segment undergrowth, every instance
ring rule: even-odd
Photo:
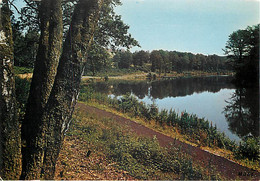
[[[167,149],[160,146],[156,138],[151,139],[142,137],[138,137],[128,131],[127,127],[123,127],[115,124],[114,120],[106,118],[99,118],[82,112],[76,111],[71,127],[67,136],[77,136],[91,146],[88,148],[94,152],[101,152],[107,156],[111,161],[111,163],[116,162],[115,166],[120,170],[124,170],[136,179],[154,179],[158,180],[167,179],[196,180],[209,179],[211,180],[216,179],[220,179],[220,176],[216,173],[214,168],[212,167],[205,169],[193,163],[192,159],[183,153],[182,154],[181,148],[176,148],[172,147]]]
[[[15,75],[19,74],[32,73],[33,73],[33,68],[22,67],[14,66],[14,73]]]
[[[79,99],[86,102],[90,102],[96,101],[101,104],[107,105],[116,109],[116,110],[129,115],[132,117],[144,119],[147,122],[155,121],[157,125],[163,127],[167,126],[173,128],[171,129],[176,130],[186,137],[189,141],[203,147],[219,148],[232,151],[233,154],[236,159],[243,160],[241,159],[247,160],[245,165],[253,168],[258,169],[259,157],[260,151],[259,138],[246,138],[238,145],[233,141],[232,141],[222,132],[218,131],[217,127],[207,120],[203,118],[199,118],[195,115],[184,112],[179,115],[173,110],[168,111],[166,110],[159,111],[158,107],[154,104],[150,105],[147,105],[142,102],[138,102],[137,98],[129,94],[123,96],[119,98],[115,97],[113,98],[109,97],[105,94],[94,92],[91,86],[87,86],[85,85],[82,89]],[[246,141],[249,139],[251,141]]]

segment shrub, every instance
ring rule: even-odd
[[[149,104],[149,111],[150,109],[149,114],[149,118],[147,119],[152,119],[157,120],[157,119],[159,112],[158,108],[155,104],[151,104],[150,106]]]
[[[93,98],[93,94],[94,92],[93,88],[88,85],[87,86],[83,86],[81,89],[79,96],[79,100],[82,101],[87,102]]]
[[[260,161],[260,151],[259,138],[247,137],[245,138],[244,138],[242,142],[241,141],[237,149],[234,153],[235,157],[239,159],[243,159],[248,158],[249,160],[253,160]]]
[[[132,116],[136,117],[140,117],[146,120],[154,120],[162,126],[166,125],[178,128],[181,132],[189,137],[191,141],[199,141],[205,146],[210,146],[212,147],[217,146],[221,148],[225,148],[231,150],[235,147],[235,142],[233,142],[227,137],[222,133],[219,132],[216,127],[209,123],[209,121],[203,118],[199,118],[195,115],[182,112],[180,116],[173,110],[168,111],[166,110],[159,111],[158,107],[154,104],[148,105],[148,106],[142,102],[138,102],[137,98],[129,93],[119,98],[115,97],[114,98],[108,97],[104,94],[92,92],[93,90],[89,84],[87,87],[83,88],[82,92],[80,95],[80,100],[87,101],[94,99],[102,103],[106,103],[120,111],[124,113],[128,113]]]
[[[32,73],[33,71],[33,69],[31,68],[24,67],[20,67],[14,66],[14,74],[17,74],[15,75],[19,74]]]
[[[104,77],[105,82],[106,81],[110,80],[109,79],[107,75]]]
[[[30,80],[26,79],[18,78],[20,77],[15,77],[15,86],[16,98],[18,105],[20,109],[20,113],[23,114],[24,114],[25,110],[25,105],[26,105],[29,94],[30,88]]]

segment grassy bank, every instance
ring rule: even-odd
[[[213,76],[215,75],[233,75],[233,73],[231,72],[216,72],[196,71],[190,71],[176,72],[172,72],[164,74],[159,74],[158,72],[146,73],[148,72],[137,71],[125,69],[121,70],[115,70],[111,72],[101,72],[95,75],[96,76],[89,75],[83,76],[84,81],[85,80],[92,79],[104,80],[113,79],[132,80],[137,80],[154,79],[164,79],[179,78],[186,77],[184,78],[193,77]]]
[[[186,155],[182,153],[181,148],[170,148],[168,149],[160,147],[156,138],[151,139],[139,137],[128,131],[127,127],[115,124],[115,120],[104,118],[100,118],[92,114],[87,113],[83,110],[76,110],[72,123],[66,137],[65,143],[60,155],[56,175],[56,179],[141,179],[171,180],[178,179],[184,180],[220,179],[219,175],[215,173],[215,169],[212,167],[205,169],[193,163],[191,159]],[[73,149],[77,151],[77,154],[73,153]]]
[[[180,72],[172,71],[168,73],[164,74],[159,74],[159,72],[155,72],[147,73],[147,71],[143,71],[138,69],[132,68],[130,69],[110,69],[103,71],[97,72],[94,77],[91,73],[90,73],[83,76],[83,80],[87,80],[91,79],[102,80],[102,81],[110,79],[132,80],[143,80],[151,78],[152,79],[169,79],[173,78],[190,77],[201,77],[205,76],[222,75],[233,75],[233,73],[229,71],[221,71],[217,72],[205,71],[182,71]],[[21,78],[32,78],[33,68],[20,67],[16,66],[14,68],[14,73]]]
[[[202,118],[199,118],[195,115],[188,114],[186,111],[179,115],[173,110],[169,111],[163,110],[159,112],[158,108],[154,105],[147,105],[138,102],[136,98],[130,95],[126,95],[119,99],[115,98],[108,98],[106,94],[96,93],[90,90],[91,88],[85,85],[80,96],[80,100],[87,102],[99,108],[118,113],[124,116],[127,116],[150,128],[172,137],[176,138],[182,141],[202,148],[216,154],[238,162],[243,165],[256,170],[259,170],[259,149],[258,140],[253,138],[249,138],[238,145],[238,144],[231,140],[223,133],[219,132],[216,126],[214,126],[208,121]]]
[[[139,137],[128,131],[129,129],[121,125],[117,125],[114,120],[105,118],[98,118],[96,115],[87,113],[83,110],[76,109],[69,129],[67,133],[62,150],[61,150],[57,164],[55,179],[61,180],[64,179],[90,180],[105,179],[109,180],[124,179],[153,179],[160,180],[187,179],[191,180],[208,179],[219,179],[220,177],[212,166],[205,169],[196,164],[186,155],[182,153],[181,148],[172,148],[168,149],[160,147],[156,138],[151,139]],[[22,118],[29,90],[29,80],[17,78],[16,83],[18,100],[20,107],[21,118]]]

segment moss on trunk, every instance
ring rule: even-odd
[[[56,66],[56,61],[61,52],[60,45],[57,41],[62,41],[60,30],[57,26],[57,22],[61,22],[61,15],[57,12],[61,12],[60,6],[61,0],[51,1],[53,0],[44,0],[41,5],[50,8],[41,8],[42,11],[40,15],[42,19],[40,44],[35,67],[30,93],[25,119],[22,126],[23,150],[22,148],[23,158],[23,170],[21,179],[53,179],[55,171],[55,164],[64,138],[64,134],[69,125],[71,118],[79,93],[81,77],[83,72],[83,66],[85,62],[86,55],[93,37],[93,28],[96,27],[90,24],[96,21],[96,16],[98,1],[94,0],[80,0],[75,8],[69,32],[67,35],[63,48],[58,68]]]
[[[96,13],[98,1],[94,0],[84,1],[86,0],[80,0],[75,9],[72,19],[72,23],[70,29],[63,47],[63,51],[54,85],[48,102],[46,106],[46,110],[43,116],[43,120],[48,124],[46,135],[46,143],[47,141],[46,149],[44,153],[44,163],[42,172],[44,173],[44,179],[53,179],[55,171],[55,166],[64,138],[65,133],[69,126],[76,102],[78,98],[80,87],[81,77],[83,72],[86,54],[91,41],[91,23],[90,18]]]
[[[63,33],[61,0],[46,0],[41,2],[39,15],[41,23],[40,27],[41,33],[39,44],[39,47],[36,59],[31,87],[27,105],[25,117],[22,123],[22,139],[23,145],[22,149],[23,159],[23,169],[21,179],[41,179],[41,173],[40,173],[43,161],[43,153],[45,145],[45,136],[46,122],[42,121],[41,119],[44,109],[49,97],[55,78],[62,47],[62,33]]]
[[[10,18],[11,13],[9,9],[7,0],[4,0],[1,8],[0,37],[0,82],[1,84],[0,89],[1,93],[0,102],[0,136],[1,134],[0,143],[0,175],[3,179],[10,180],[18,179],[21,171],[21,147],[20,126],[18,120],[17,109],[15,95],[15,85],[13,69],[13,49],[12,32]]]

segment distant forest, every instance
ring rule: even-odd
[[[172,51],[158,50],[154,50],[151,52],[142,50],[131,53],[130,51],[120,50],[113,54],[108,52],[106,56],[99,60],[95,57],[95,61],[88,61],[87,72],[92,72],[93,76],[97,72],[106,70],[115,69],[133,69],[142,71],[147,72],[158,72],[159,74],[168,73],[171,71],[175,71],[177,72],[197,70],[201,71],[214,72],[224,71],[231,70],[227,57],[223,56],[213,55],[209,55],[195,54],[183,52]]]
[[[112,70],[116,70],[123,69],[127,73],[134,71],[155,72],[161,74],[173,71],[179,72],[197,70],[211,72],[219,72],[228,71],[232,69],[226,56],[211,55],[195,54],[184,52],[160,50],[147,51],[141,50],[133,53],[128,50],[118,48],[112,48],[108,46],[101,46],[97,44],[93,44],[89,50],[85,70],[85,74],[94,75],[99,72],[109,72]],[[33,68],[35,63],[40,35],[38,28],[30,28],[26,32],[25,30],[23,21],[19,21],[12,17],[11,23],[13,31],[14,51],[14,62],[15,66],[22,67]],[[139,46],[137,41],[129,37],[124,41],[133,46]],[[130,48],[130,46],[125,46],[125,48]]]

